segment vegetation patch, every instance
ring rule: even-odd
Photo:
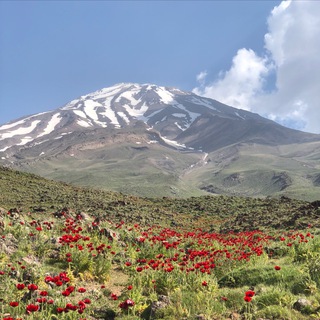
[[[320,236],[318,226],[318,204],[287,199],[254,199],[222,196],[181,199],[160,198],[150,199],[78,188],[3,168],[1,177],[3,194],[0,218],[0,312],[2,320],[55,319],[136,319],[286,319],[295,320],[320,318],[320,295],[319,260]]]

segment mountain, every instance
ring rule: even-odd
[[[29,116],[11,122],[0,127],[0,164],[39,174],[46,177],[82,185],[91,185],[123,192],[147,196],[176,196],[199,195],[207,192],[254,196],[267,195],[288,195],[302,198],[313,199],[317,196],[320,179],[318,161],[320,157],[320,136],[287,128],[253,113],[227,106],[217,101],[177,89],[148,84],[121,83],[80,97],[55,110]]]

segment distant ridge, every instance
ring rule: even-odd
[[[287,128],[253,113],[228,106],[214,100],[202,97],[182,90],[150,84],[121,83],[80,97],[55,110],[41,113],[14,120],[0,127],[0,164],[34,172],[50,178],[81,184],[95,185],[122,192],[146,195],[153,181],[159,184],[150,195],[166,195],[183,196],[208,192],[247,195],[267,195],[287,192],[291,186],[296,184],[296,180],[292,175],[300,174],[296,165],[288,164],[291,156],[286,155],[289,147],[281,147],[292,145],[291,150],[297,152],[301,166],[305,187],[317,188],[317,168],[313,161],[318,155],[320,136]],[[274,177],[280,173],[288,176],[285,183],[275,182]],[[228,176],[236,173],[241,177],[236,184],[230,184]],[[242,162],[244,153],[250,158],[245,169]],[[261,163],[272,157],[262,168]],[[236,163],[240,164],[240,168],[231,168]]]

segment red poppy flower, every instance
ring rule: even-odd
[[[134,306],[134,304],[135,304],[133,300],[129,299],[128,299],[124,301],[119,304],[119,306],[121,309],[125,309],[125,310],[129,308],[130,307]]]
[[[29,304],[28,306],[27,304],[26,311],[29,312],[34,312],[38,311],[39,307],[38,305],[33,304]]]
[[[280,271],[281,267],[276,265],[274,268],[274,269],[278,271],[279,269]]]
[[[249,290],[245,292],[245,296],[252,298],[255,294],[255,292],[251,290]]]
[[[75,287],[74,286],[70,286],[66,288],[66,292],[67,291],[71,293],[74,291]]]
[[[87,298],[82,301],[86,304],[90,304],[91,302],[92,301],[88,298]]]
[[[58,307],[57,306],[56,311],[57,313],[61,313],[64,312],[64,308]]]
[[[11,303],[10,301],[10,306],[13,307],[17,307],[19,304],[19,302],[13,301]]]
[[[50,282],[54,282],[54,278],[50,276],[46,276],[45,278],[45,282],[47,283]]]
[[[78,306],[74,305],[70,303],[67,303],[65,309],[69,310],[73,310],[73,311],[77,310]]]
[[[80,287],[80,289],[79,287],[77,291],[80,293],[82,293],[86,292],[86,289],[82,287]]]
[[[244,299],[244,301],[249,302],[251,302],[252,298],[249,296],[245,296]]]
[[[111,293],[110,298],[113,300],[118,300],[118,297],[115,293]]]
[[[66,290],[62,292],[62,295],[65,296],[69,296],[71,292],[70,292]]]
[[[22,283],[18,283],[17,285],[16,283],[16,288],[19,290],[23,290],[25,287],[26,286]]]
[[[28,290],[33,291],[37,290],[38,288],[39,287],[35,284],[30,284],[27,286]]]

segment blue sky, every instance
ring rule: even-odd
[[[314,132],[320,132],[320,125],[311,122],[318,113],[316,102],[317,91],[313,84],[293,99],[289,94],[290,88],[297,92],[298,80],[294,84],[292,73],[300,76],[300,83],[315,80],[319,88],[319,76],[312,74],[319,61],[314,52],[317,48],[313,45],[309,51],[292,55],[292,47],[303,49],[308,41],[314,43],[319,35],[320,2],[312,5],[312,1],[258,1],[0,1],[0,124],[31,114],[55,109],[84,94],[121,82],[153,83],[166,86],[173,86],[213,98],[233,106],[259,113],[281,123]],[[308,76],[301,81],[306,66],[291,71],[289,63],[295,64],[310,56]],[[296,40],[291,38],[298,33]],[[310,93],[313,98],[308,100]]]

